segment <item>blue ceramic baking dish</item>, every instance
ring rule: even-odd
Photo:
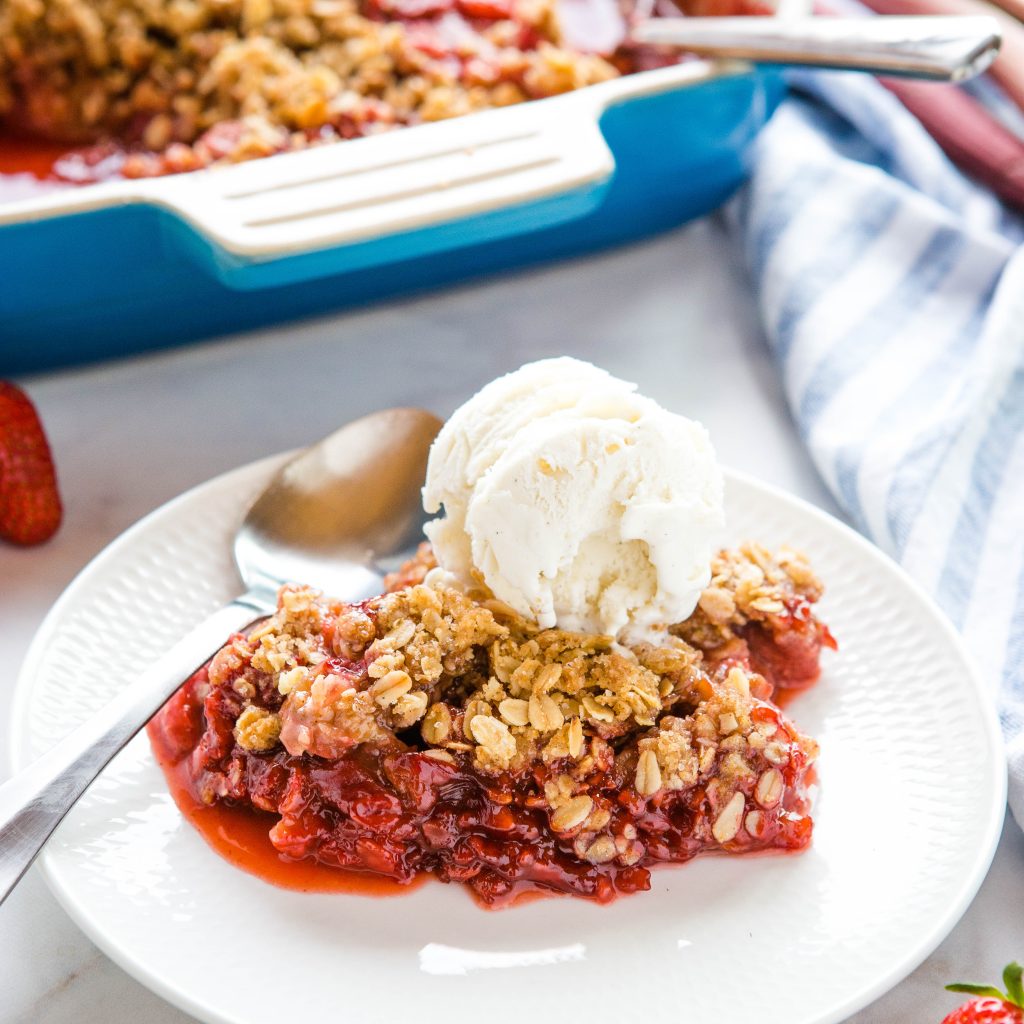
[[[0,206],[0,373],[8,375],[146,350],[335,309],[504,269],[572,255],[648,235],[706,213],[722,203],[742,183],[749,146],[780,100],[784,87],[778,72],[740,64],[694,61],[610,81],[563,96],[226,168],[150,180],[94,185]]]

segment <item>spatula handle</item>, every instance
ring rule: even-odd
[[[964,81],[984,71],[997,56],[1002,39],[998,20],[987,16],[928,16],[900,17],[882,16],[865,18],[809,17],[788,19],[771,17],[671,18],[649,20],[634,28],[633,37],[640,42],[675,46],[700,55],[742,59],[764,64],[809,66],[947,81]]]

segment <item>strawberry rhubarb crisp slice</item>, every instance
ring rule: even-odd
[[[538,628],[486,593],[455,588],[426,547],[390,581],[387,593],[361,604],[345,604],[300,587],[283,588],[276,613],[246,635],[236,635],[177,693],[150,725],[150,736],[164,763],[183,771],[193,798],[203,804],[225,803],[266,812],[271,842],[281,856],[410,882],[423,873],[467,885],[485,906],[504,905],[527,891],[562,892],[603,902],[648,887],[652,865],[686,861],[700,853],[804,849],[811,839],[807,786],[817,747],[779,709],[772,696],[815,682],[821,647],[836,645],[812,611],[822,586],[799,554],[748,545],[719,554],[695,614],[655,642],[623,647],[605,636]]]

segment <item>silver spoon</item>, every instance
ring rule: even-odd
[[[636,25],[631,32],[633,41],[681,48],[699,55],[741,59],[763,64],[806,66],[947,81],[964,81],[984,71],[996,59],[1001,43],[1001,29],[995,18],[988,16],[882,16],[858,18],[820,17],[779,17],[731,17],[655,18]]]
[[[0,789],[0,903],[12,890],[61,820],[107,764],[147,722],[182,683],[218,649],[231,634],[274,612],[278,587],[287,582],[303,582],[345,600],[358,600],[380,592],[386,560],[409,548],[422,533],[423,514],[420,493],[429,448],[442,423],[433,415],[418,409],[388,409],[354,421],[286,463],[251,507],[234,538],[234,557],[245,592],[202,623],[124,689],[117,698]]]

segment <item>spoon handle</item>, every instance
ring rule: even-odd
[[[182,683],[222,645],[226,637],[274,611],[264,600],[249,592],[210,616],[156,661],[97,714],[77,728],[27,768],[0,787],[0,904],[8,896],[61,820],[108,763],[148,721]]]
[[[812,17],[733,17],[655,18],[636,25],[631,34],[637,42],[677,46],[700,55],[743,59],[766,64],[807,66],[959,82],[981,73],[994,61],[1001,43],[1000,24],[991,16],[880,16],[867,18]]]

